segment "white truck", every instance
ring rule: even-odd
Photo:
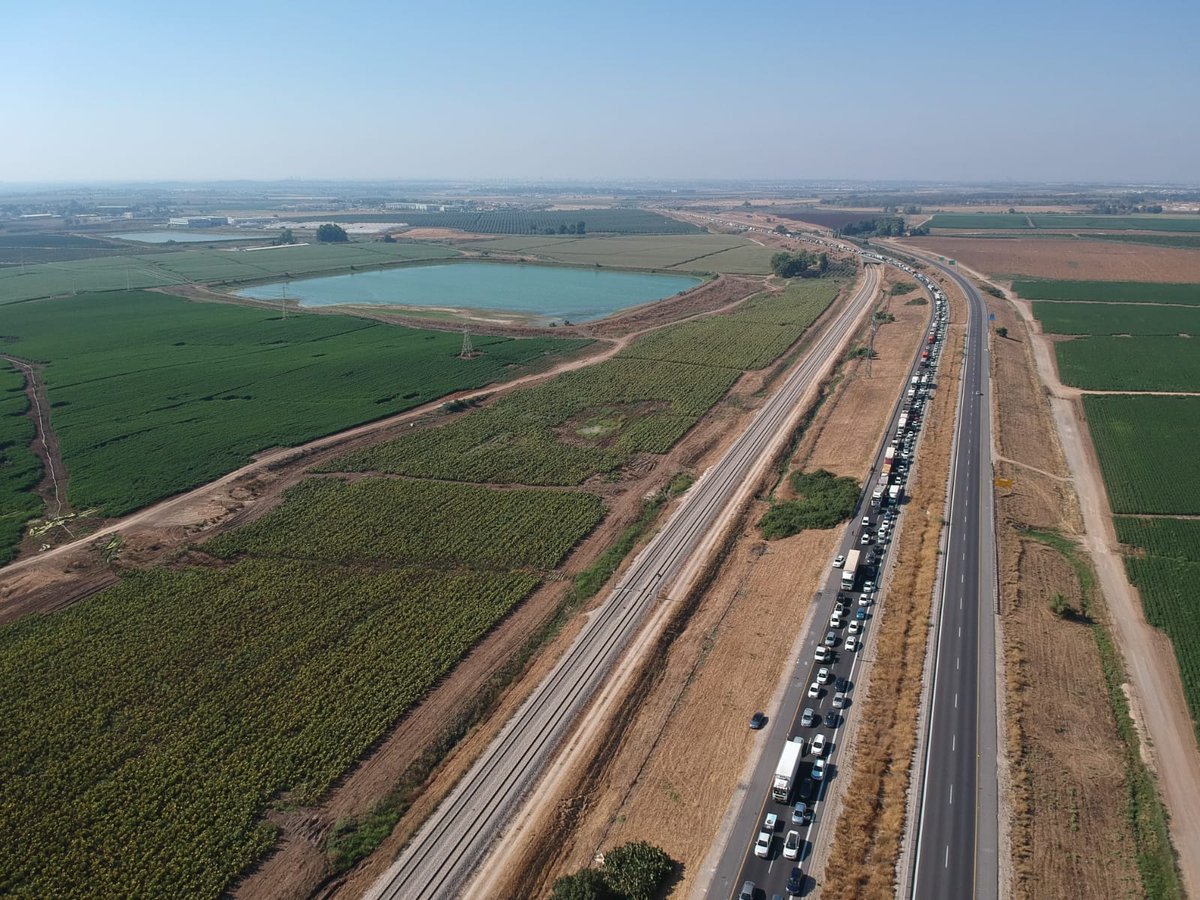
[[[801,759],[804,751],[804,741],[802,737],[794,737],[785,744],[775,771],[772,787],[772,795],[775,800],[787,804],[790,799],[791,793],[796,782]]]
[[[859,549],[852,549],[847,555],[846,561],[842,571],[841,582],[843,590],[848,590],[852,589],[856,579],[860,556],[861,554]]]
[[[889,497],[890,503],[894,506],[900,503],[903,491],[902,485],[896,484],[898,485],[892,485],[889,490]],[[845,577],[843,573],[843,581]]]

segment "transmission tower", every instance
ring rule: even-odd
[[[468,327],[463,327],[463,340],[461,349],[458,358],[463,359],[471,359],[477,356],[482,355],[482,351],[477,351],[474,349]]]

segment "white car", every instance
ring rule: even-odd
[[[763,831],[758,834],[754,850],[755,855],[764,859],[769,856],[772,839],[772,833]]]
[[[786,836],[783,851],[784,858],[792,860],[797,860],[801,845],[800,833],[796,830],[790,830]]]
[[[855,652],[858,648],[860,639],[852,635],[847,637],[845,644],[845,649],[850,652]]]
[[[823,780],[826,770],[826,760],[823,758],[819,758],[814,761],[812,768],[812,778],[817,781]]]
[[[842,625],[842,620],[840,615],[835,612],[830,618],[829,623],[830,627],[836,629],[840,628]]]
[[[832,660],[833,654],[831,650],[824,646],[818,646],[815,651],[814,656],[815,662],[822,663],[828,662]]]
[[[828,684],[832,678],[831,673],[828,667],[822,667],[818,669],[816,679],[821,684]]]
[[[871,540],[871,536],[869,532],[864,532],[861,536],[860,540],[860,544],[864,546],[870,544]]]
[[[868,594],[872,593],[875,589],[875,582],[872,580],[866,580],[863,585],[862,592],[864,594]]]
[[[845,563],[845,555],[839,555],[835,557],[832,566],[833,568],[838,569],[843,568]]]
[[[861,630],[862,623],[857,620],[851,620],[848,625],[848,632],[851,636],[859,634]]]
[[[824,733],[818,733],[814,738],[812,742],[811,749],[813,756],[818,758],[822,757],[827,745],[827,739]]]
[[[867,607],[871,605],[872,601],[871,597],[866,594],[862,594],[859,599],[858,604],[861,607]]]
[[[814,681],[808,688],[807,695],[810,698],[818,698],[821,692],[821,687],[819,683]]]

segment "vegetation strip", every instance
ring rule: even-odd
[[[1190,305],[1200,305],[1200,285],[1191,284],[1106,281],[1021,280],[1013,282],[1013,290],[1023,298],[1034,300],[1084,300],[1103,303],[1152,303]]]
[[[44,512],[44,504],[34,491],[42,477],[42,465],[30,446],[35,436],[35,425],[29,416],[30,405],[25,389],[25,376],[5,361],[0,359],[0,566],[15,556],[26,523]]]

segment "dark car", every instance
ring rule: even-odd
[[[825,713],[824,722],[825,726],[832,729],[838,727],[839,717],[836,710],[830,709]]]
[[[799,791],[799,795],[801,799],[807,802],[811,802],[815,800],[818,786],[816,782],[810,778],[806,778],[801,784]]]
[[[865,608],[860,607],[856,610],[855,614],[855,618],[860,621],[864,621],[867,616],[867,612]]]
[[[751,718],[749,726],[752,730],[759,730],[765,725],[767,720],[765,716],[762,712],[755,712]]]
[[[803,876],[802,869],[798,866],[792,868],[786,887],[787,892],[794,896],[800,894],[803,883]]]
[[[848,692],[851,688],[849,680],[843,677],[838,677],[835,682],[836,690],[842,692]]]

